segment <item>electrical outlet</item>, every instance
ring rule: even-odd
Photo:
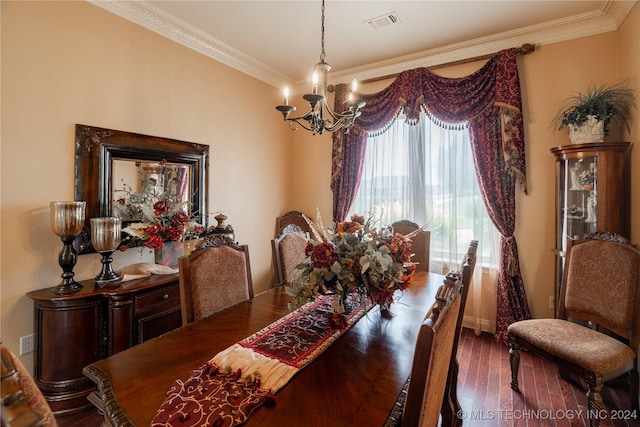
[[[34,336],[35,335],[31,334],[29,335],[20,337],[20,355],[23,355],[31,353],[34,351]]]
[[[552,310],[555,309],[555,298],[553,296],[549,296],[549,306],[548,308]]]

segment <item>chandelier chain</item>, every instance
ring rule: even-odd
[[[325,4],[324,0],[322,1],[321,12],[321,48],[320,61],[324,63],[325,55],[325,22]]]

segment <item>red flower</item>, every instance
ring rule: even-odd
[[[314,264],[314,268],[319,268],[326,267],[330,268],[339,258],[338,253],[337,253],[333,244],[327,242],[323,242],[313,247],[310,258]]]
[[[338,224],[337,230],[339,234],[346,234],[353,233],[361,229],[362,228],[362,224],[358,222],[352,221],[345,221]]]
[[[161,200],[153,204],[154,212],[155,216],[160,216],[168,212],[170,208],[167,200]]]
[[[145,243],[145,247],[152,249],[157,249],[163,247],[164,243],[162,237],[156,234],[154,234],[149,237],[149,238]]]
[[[147,234],[151,235],[149,236],[153,236],[157,235],[163,231],[162,227],[161,226],[157,224],[153,224],[146,229]]]
[[[176,241],[180,239],[184,231],[185,230],[181,227],[170,227],[165,230],[165,234],[167,238],[167,239]]]
[[[172,220],[172,224],[176,226],[180,225],[184,225],[188,223],[190,219],[188,215],[183,211],[179,211],[173,216]]]

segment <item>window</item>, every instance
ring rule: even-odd
[[[447,271],[458,266],[472,239],[481,241],[478,263],[488,266],[497,266],[496,245],[499,236],[487,214],[476,179],[474,162],[467,129],[446,129],[434,123],[423,113],[418,124],[414,126],[406,125],[404,117],[399,117],[385,133],[368,138],[361,182],[349,215],[353,213],[365,214],[370,212],[380,217],[383,225],[402,219],[408,219],[427,227],[431,233],[430,270],[435,271]]]

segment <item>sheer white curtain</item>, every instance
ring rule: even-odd
[[[401,219],[408,219],[420,225],[426,225],[431,234],[430,259],[430,271],[444,274],[450,270],[460,268],[460,263],[472,239],[479,240],[478,259],[465,311],[465,326],[471,327],[478,333],[482,330],[493,333],[495,328],[495,309],[499,239],[499,234],[489,219],[477,185],[475,169],[467,130],[446,129],[435,124],[423,113],[418,124],[414,126],[407,125],[403,117],[399,117],[385,134],[368,138],[361,183],[350,213],[371,214],[381,218],[382,224],[388,224]]]

